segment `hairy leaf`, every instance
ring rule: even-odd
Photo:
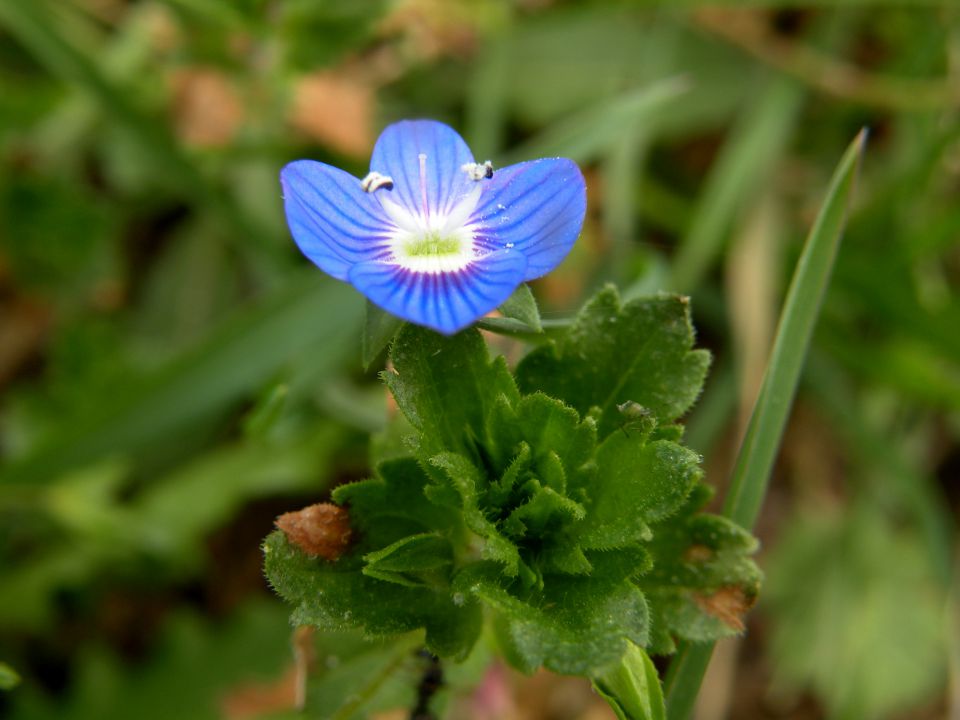
[[[711,497],[711,490],[703,484],[697,486],[684,506],[677,515],[650,526],[654,537],[648,546],[653,556],[653,569],[637,581],[650,603],[653,632],[648,650],[655,655],[673,653],[675,636],[694,641],[708,641],[735,634],[743,630],[742,616],[755,602],[762,574],[750,557],[757,547],[756,539],[727,518],[696,512]]]
[[[609,285],[592,299],[580,313],[570,330],[553,343],[536,349],[525,357],[517,369],[518,384],[524,393],[540,391],[564,401],[584,415],[594,406],[600,408],[600,438],[604,437],[623,423],[618,406],[630,401],[648,409],[660,423],[667,424],[685,413],[699,394],[709,362],[709,354],[703,350],[691,350],[694,339],[687,298],[668,295],[635,300],[622,304],[616,289]]]
[[[426,457],[445,451],[474,455],[477,442],[483,443],[486,438],[485,420],[487,409],[501,394],[514,402],[519,396],[515,383],[501,357],[491,362],[486,346],[478,331],[471,329],[447,338],[435,332],[409,324],[402,328],[392,347],[391,354],[394,371],[384,373],[385,381],[403,412],[420,434],[420,441]]]
[[[333,563],[309,557],[289,543],[282,532],[276,531],[269,536],[264,545],[266,575],[276,592],[295,607],[291,620],[294,625],[311,625],[327,630],[360,629],[368,637],[392,636],[425,627],[427,647],[437,655],[463,657],[469,652],[480,630],[481,616],[477,603],[455,603],[446,589],[436,590],[422,586],[411,587],[370,577],[364,574],[356,558],[343,558]]]

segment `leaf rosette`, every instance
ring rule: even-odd
[[[450,337],[410,325],[402,327],[390,350],[392,369],[383,376],[402,413],[392,432],[407,432],[403,443],[383,443],[372,478],[336,488],[333,501],[347,508],[359,539],[350,552],[333,563],[306,557],[279,532],[267,539],[266,571],[276,590],[296,607],[293,622],[334,629],[353,627],[375,636],[425,628],[427,647],[440,656],[465,657],[489,617],[504,655],[527,673],[542,665],[558,673],[593,675],[620,661],[632,643],[655,652],[672,652],[674,638],[710,639],[741,630],[739,615],[756,595],[760,572],[749,558],[756,546],[749,534],[727,521],[698,512],[709,495],[696,454],[681,444],[682,428],[676,423],[698,396],[710,359],[705,351],[695,350],[686,299],[666,295],[622,304],[615,290],[607,287],[591,300],[565,333],[527,354],[512,375],[502,356],[491,359],[481,334],[474,328]]]

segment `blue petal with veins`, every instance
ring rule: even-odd
[[[562,158],[534,160],[496,170],[491,178],[480,172],[468,147],[454,130],[438,121],[402,121],[386,128],[375,145],[369,170],[391,178],[392,184],[365,193],[360,180],[332,166],[309,160],[292,161],[281,172],[285,211],[290,232],[303,254],[334,278],[350,282],[373,303],[396,316],[447,334],[454,334],[502,304],[522,282],[545,275],[564,259],[581,231],[586,208],[585,183],[577,164]]]

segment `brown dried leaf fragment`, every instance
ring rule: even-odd
[[[698,606],[706,613],[720,620],[729,627],[738,632],[745,631],[743,617],[756,601],[756,596],[752,594],[747,594],[741,586],[726,586],[709,595],[695,593],[693,597]]]
[[[330,561],[338,559],[348,548],[351,538],[351,531],[348,512],[344,509],[329,503],[319,503],[294,512],[286,513],[277,518],[275,524],[287,537],[289,541],[311,556],[318,556]]]

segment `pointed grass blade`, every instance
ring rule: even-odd
[[[809,344],[831,273],[846,221],[867,136],[865,128],[850,145],[836,169],[825,200],[807,240],[793,277],[783,309],[767,369],[738,457],[723,508],[724,514],[746,528],[752,527],[759,512],[795,393]],[[670,720],[685,720],[690,714],[713,649],[713,643],[682,643],[673,659],[665,681],[667,715]]]

